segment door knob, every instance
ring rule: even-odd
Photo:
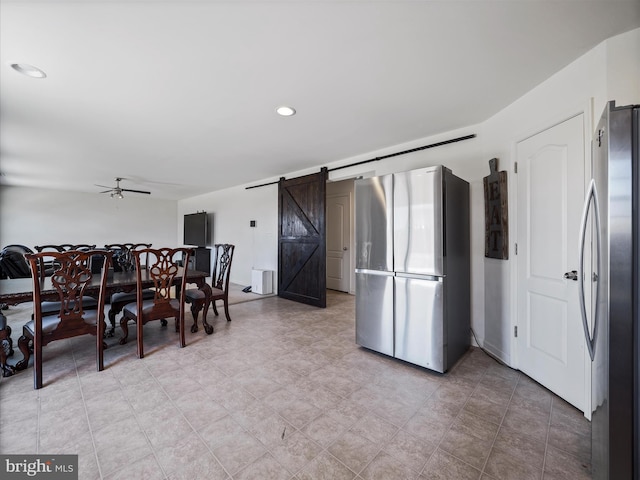
[[[347,247],[343,247],[343,251],[347,251],[349,249]]]
[[[576,270],[572,270],[574,271],[564,273],[564,278],[567,279],[577,281],[578,279],[578,275]]]

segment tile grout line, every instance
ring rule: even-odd
[[[119,379],[116,376],[115,378],[118,383],[118,387],[123,397],[127,403],[135,419],[137,425],[141,432],[144,436],[146,441],[150,448],[153,456],[161,471],[165,480],[168,476],[161,462],[160,462],[156,452],[145,430],[141,426],[138,417],[138,415],[124,391],[123,386]],[[126,465],[121,468],[114,471],[115,472],[121,471],[128,466],[141,459],[136,459],[127,465]],[[146,365],[144,365],[145,370],[149,373],[156,383],[158,383],[156,378],[150,372]]]
[[[302,428],[318,418],[326,412],[323,411],[303,425],[303,427],[301,428],[297,428],[277,411],[270,406],[266,405],[272,412],[289,425],[297,432],[307,438],[320,448],[320,453],[313,458],[316,458],[325,451],[343,465],[350,471],[352,470],[328,451],[328,445],[326,448],[313,439],[306,436],[302,431]],[[274,454],[272,449],[267,445],[256,437],[251,431],[240,425],[244,432],[250,435],[258,441],[266,450],[265,454],[262,455],[258,458],[261,458],[268,454],[285,470],[291,474],[291,479],[294,479],[310,463],[308,462],[295,472],[292,474],[288,467],[282,464]],[[238,384],[238,386],[255,400],[260,401],[255,395],[245,388],[242,384]],[[296,393],[291,391],[286,384],[281,384],[276,381],[279,387],[289,392],[297,397]],[[221,370],[222,373],[226,375],[229,380],[235,382],[235,379]],[[236,474],[249,467],[251,463],[240,469]],[[344,400],[344,397],[330,389],[329,390]],[[222,406],[228,413],[233,420],[233,416],[226,407]],[[217,459],[217,456],[210,450],[213,456]],[[249,370],[253,367],[249,366],[246,370]],[[323,367],[319,367],[315,370],[319,370]],[[233,479],[233,474],[229,476]],[[204,444],[209,445],[203,440]],[[330,445],[334,443],[333,441]]]
[[[472,392],[467,398],[454,419],[449,426],[449,427],[438,443],[434,452],[438,450],[441,444],[455,422],[458,419],[471,398],[476,391],[487,374],[488,367],[485,367],[484,372],[481,377],[477,382]],[[480,471],[480,476],[482,476],[484,472],[484,467],[488,460],[489,454],[484,462],[483,467],[479,469],[456,455],[446,451],[444,452],[452,456],[458,460],[475,469]],[[426,463],[420,474],[422,475],[426,467]],[[497,436],[497,431],[494,437],[494,443]],[[491,447],[493,449],[493,442]],[[489,453],[491,450],[489,448]],[[475,416],[477,415],[471,414]]]
[[[149,368],[145,364],[145,368],[149,373],[156,383],[167,397],[172,406],[178,411],[184,420],[189,426],[212,456],[221,467],[226,474],[231,478],[233,477],[211,449],[206,441],[202,437],[198,431],[185,416],[183,411],[175,404],[173,399],[167,392],[162,384]],[[153,452],[154,456],[158,460],[155,448],[151,444],[145,431],[141,428],[143,433],[147,439]],[[158,463],[165,474],[165,478],[168,478],[162,464],[158,461]],[[137,417],[137,413],[132,409],[139,427],[140,427]],[[204,392],[211,401],[216,401],[211,399],[208,394]],[[221,373],[229,378],[227,374],[221,371]],[[221,407],[228,411],[222,404]],[[200,382],[195,381],[200,385]],[[143,360],[142,358],[137,360]],[[244,427],[240,426],[244,429]]]
[[[284,417],[277,411],[268,405],[267,405],[274,413],[276,415],[283,420],[295,430],[295,432],[298,432],[306,438],[307,438],[320,448],[320,454],[316,455],[311,461],[318,457],[322,452],[327,451],[327,453],[331,455],[331,453],[325,448],[320,444],[313,439],[308,437],[302,432],[302,428],[303,428],[314,420],[320,417],[325,412],[323,411],[317,415],[307,422],[300,428],[295,427],[291,422]],[[269,446],[264,444],[260,439],[256,439],[264,446],[268,454],[272,456],[287,472],[292,473],[286,466],[282,464],[274,454],[272,450]],[[293,480],[299,473],[303,471],[305,467],[309,464],[309,462],[300,468],[295,472],[290,475]],[[299,399],[298,395],[290,390],[286,385],[278,384],[283,388]],[[248,391],[247,392],[251,395],[257,400],[261,401]],[[350,468],[343,464],[350,472],[351,470]],[[246,389],[240,384],[240,388]],[[253,435],[253,433],[249,431],[249,434]],[[283,433],[283,440],[284,438],[284,431]],[[244,470],[245,467],[239,471]],[[341,463],[339,459],[336,459]],[[339,395],[341,398],[344,398]],[[319,370],[319,368],[315,370]]]
[[[322,410],[319,414],[307,422],[300,429],[294,426],[277,411],[269,407],[273,410],[274,414],[281,418],[295,429],[299,433],[310,440],[320,448],[320,453],[314,457],[314,459],[325,452],[341,464],[349,471],[355,474],[355,478],[359,476],[373,460],[382,450],[382,447],[378,450],[370,462],[367,463],[359,472],[355,472],[340,459],[338,458],[329,451],[329,447],[337,442],[338,438],[329,443],[326,447],[319,443],[314,439],[309,437],[302,432],[302,429],[321,416],[326,414],[326,410]],[[286,470],[290,472],[288,468],[283,465],[274,455],[271,449],[266,445],[262,441],[258,440],[266,449],[269,454]],[[323,387],[336,395],[342,400],[348,399],[348,397],[343,397],[340,393],[336,392],[329,387]],[[308,466],[309,462],[292,474],[293,479]],[[345,429],[345,432],[350,432],[358,421],[357,419]],[[288,388],[287,385],[281,385],[283,389],[290,391],[292,395],[297,395]],[[320,370],[327,365],[316,368],[316,370]],[[329,364],[335,363],[335,361],[330,361]],[[369,414],[372,411],[367,408]],[[360,388],[363,388],[360,383]],[[247,432],[251,434],[253,432]],[[344,356],[343,354],[340,358]]]
[[[354,479],[360,478],[360,474],[370,465],[383,449],[383,447],[380,447],[370,461],[366,463],[361,470],[357,472],[353,470],[339,458],[329,451],[329,448],[337,442],[340,437],[338,437],[331,442],[325,447],[314,440],[311,437],[310,440],[317,444],[322,449],[319,455],[325,452],[337,461],[355,475]],[[350,397],[343,397],[340,393],[335,391],[328,386],[320,385],[322,386],[339,397],[340,397],[341,401],[348,400]],[[349,425],[343,432],[351,432],[356,424],[365,416],[363,416]],[[326,414],[326,410],[323,410],[321,414],[316,417],[305,424],[305,426],[309,424],[314,420],[322,415]],[[357,391],[363,388],[363,385],[359,383],[359,388],[350,393],[349,396],[350,396]],[[304,470],[304,466],[294,474],[294,477]],[[336,360],[332,360],[327,363],[333,366],[336,362]],[[375,414],[376,413],[367,408],[367,413],[371,413]],[[347,353],[340,356],[340,360],[347,354]],[[318,370],[326,368],[326,366],[322,366]]]
[[[549,445],[559,451],[567,455],[581,463],[584,463],[584,457],[582,457],[576,452],[565,448],[561,445]],[[552,397],[552,401],[551,414],[555,408],[555,403],[564,401],[558,397],[554,394]],[[548,434],[550,438],[552,423],[552,418],[550,414]],[[560,417],[567,416],[559,410],[558,410]],[[591,459],[589,459],[589,467],[591,470]],[[584,416],[584,412],[579,411],[581,415]]]
[[[132,414],[140,431],[143,435],[147,443],[151,450],[153,456],[163,475],[164,480],[165,479],[169,478],[162,464],[159,460],[158,456],[145,431],[140,424],[137,413],[123,389],[123,385],[119,378],[112,373],[118,385],[118,389],[124,399],[129,407]],[[159,383],[155,376],[151,372],[146,364],[143,364],[144,368],[153,379],[161,387],[166,396],[166,393],[163,387]],[[110,474],[122,471],[128,466],[140,460],[145,457],[141,457],[128,464],[114,470]],[[136,358],[133,360],[140,360],[135,352]],[[167,395],[169,399],[171,398]],[[114,336],[115,338],[115,331]],[[97,449],[96,454],[97,456]]]
[[[552,395],[551,398],[551,404],[549,414],[549,419],[547,423],[547,430],[545,438],[545,446],[544,455],[543,459],[542,466],[541,478],[544,479],[549,442],[550,431],[551,427],[553,410],[555,401]]]
[[[439,385],[438,387],[425,397],[419,407],[415,409],[412,415],[408,418],[400,425],[395,424],[392,422],[388,422],[398,428],[394,435],[389,439],[392,440],[397,437],[398,434],[408,423],[422,406],[426,405],[425,404],[442,385]],[[360,471],[356,472],[356,477],[360,479],[360,476],[379,454],[384,451],[384,445],[377,450],[375,454],[372,458]],[[425,463],[418,474],[418,476],[422,475],[424,468],[429,461],[438,447],[437,445],[436,448],[425,462]],[[353,427],[358,423],[359,420],[352,423],[346,431],[352,431]],[[367,413],[370,413],[380,417],[377,413],[369,408],[367,408]],[[329,446],[334,444],[337,440],[336,438]],[[415,472],[415,470],[413,470],[409,467],[406,467],[411,470]],[[347,467],[350,471],[352,470],[348,467]],[[361,384],[360,388],[363,388]],[[394,457],[391,455],[392,458],[396,458]],[[327,453],[331,454],[331,452]]]
[[[92,444],[94,457],[96,462],[100,479],[103,479],[103,475],[101,466],[98,457],[93,430],[89,417],[87,408],[87,404],[85,399],[83,387],[80,378],[80,374],[78,370],[77,361],[74,348],[72,348],[72,357],[74,362],[74,366],[76,371],[76,376],[84,409],[85,416],[89,430],[90,435]],[[78,467],[79,470],[79,464]]]
[[[490,476],[485,470],[489,459],[494,448],[499,433],[503,426],[504,420],[508,412],[516,390],[520,382],[522,377],[520,372],[507,367],[514,371],[515,371],[518,377],[510,396],[505,412],[502,417],[499,425],[489,450],[489,453],[484,463],[481,471],[481,475],[485,475]]]
[[[415,409],[413,413],[400,427],[398,431],[394,437],[397,436],[398,432],[403,429],[416,414],[427,402],[443,385],[439,385],[438,387],[433,390],[430,394],[426,396],[419,407]],[[438,448],[440,442],[436,446],[433,452],[431,452],[418,473],[418,477],[422,475],[426,466],[429,462]]]

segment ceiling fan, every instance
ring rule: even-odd
[[[124,178],[117,177],[115,179],[116,183],[116,187],[111,187],[95,184],[97,186],[109,189],[99,193],[109,193],[112,198],[120,199],[124,198],[123,192],[130,192],[144,194],[149,194],[152,192],[146,191],[138,190],[122,188],[120,186],[120,182]]]

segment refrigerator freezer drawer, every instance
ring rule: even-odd
[[[448,367],[446,363],[446,356],[447,342],[444,321],[443,282],[439,280],[434,280],[400,277],[395,277],[395,292],[396,297],[395,310],[395,356],[399,359],[443,373]]]
[[[356,272],[356,344],[393,357],[394,320],[393,315],[393,309],[394,299],[393,295],[394,285],[394,278],[392,272],[385,274],[369,274]]]

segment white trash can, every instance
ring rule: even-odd
[[[273,286],[272,281],[273,275],[273,271],[269,270],[262,270],[252,269],[252,278],[251,287],[253,293],[262,294],[273,294]]]

